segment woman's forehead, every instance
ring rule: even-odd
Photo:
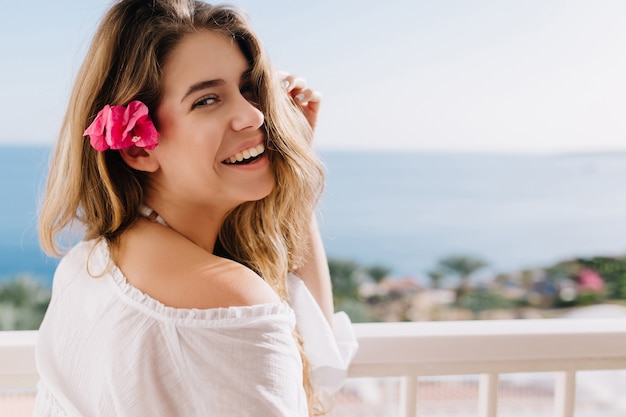
[[[238,81],[241,75],[248,67],[248,63],[237,43],[230,37],[218,32],[206,30],[186,35],[170,53],[163,67],[163,84],[164,92],[168,90],[179,91],[196,83],[216,79],[221,79],[227,82],[232,81]]]

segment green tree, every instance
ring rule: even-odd
[[[371,274],[371,272],[352,261],[339,259],[330,258],[328,262],[333,289],[333,298],[336,310],[341,311],[345,311],[353,322],[364,322],[375,321],[376,319],[364,301],[360,299],[358,291],[364,273]]]
[[[372,279],[375,283],[379,283],[386,277],[391,273],[391,269],[385,266],[379,265],[375,265],[370,267],[366,268],[366,272]]]
[[[479,290],[465,294],[458,300],[457,304],[461,307],[466,308],[471,311],[475,319],[479,318],[481,313],[484,311],[502,308],[503,309],[508,309],[513,307],[513,303],[505,299],[498,293],[485,290]]]
[[[431,287],[435,289],[439,289],[444,278],[445,278],[445,274],[441,271],[436,269],[435,270],[429,271],[427,274],[431,282]]]
[[[20,275],[0,285],[0,330],[34,330],[38,328],[43,318],[50,300],[51,291],[33,278],[25,275]]]
[[[471,275],[488,265],[486,262],[481,259],[469,256],[461,255],[451,255],[440,260],[438,264],[438,269],[446,274],[455,276],[459,278],[459,284],[457,288],[457,298],[468,292],[469,287],[469,282]]]
[[[358,274],[359,275],[360,268],[354,261],[331,258],[329,258],[328,263],[333,290],[333,296],[336,304],[345,299],[355,300],[358,298],[359,280]]]
[[[604,279],[606,286],[606,296],[610,299],[615,299],[626,300],[626,259],[620,258],[598,257],[594,257],[589,259],[578,259],[577,262],[586,267],[595,270]]]

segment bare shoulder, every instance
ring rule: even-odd
[[[115,261],[129,283],[151,297],[170,307],[207,309],[212,308],[253,305],[280,302],[280,298],[264,280],[250,269],[238,263],[212,255],[177,233],[160,225],[140,221],[121,237]]]

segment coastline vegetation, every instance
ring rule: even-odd
[[[413,321],[479,319],[553,318],[562,316],[576,308],[599,304],[613,304],[626,306],[626,257],[605,257],[577,258],[562,261],[546,267],[518,271],[475,280],[474,275],[489,266],[485,260],[467,255],[451,255],[440,260],[427,274],[429,281],[427,285],[421,285],[409,279],[401,279],[390,275],[391,269],[383,266],[363,266],[349,260],[330,259],[329,264],[334,289],[335,305],[337,309],[346,311],[354,322],[381,321]]]
[[[17,275],[10,280],[0,284],[0,330],[33,330],[38,328],[43,318],[50,300],[51,291],[33,277],[28,275]]]
[[[476,280],[474,275],[489,266],[485,260],[467,255],[452,255],[441,259],[427,274],[428,284],[420,284],[413,279],[393,277],[391,268],[384,265],[363,265],[351,260],[330,258],[328,263],[331,275],[335,308],[347,312],[353,322],[525,318],[545,318],[558,317],[574,308],[598,304],[611,304],[626,305],[626,257],[606,257],[576,258],[559,262],[546,267],[519,271]],[[50,300],[51,290],[34,277],[21,274],[0,283],[0,330],[33,330],[38,328]]]

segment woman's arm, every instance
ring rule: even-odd
[[[329,323],[332,327],[332,319],[334,312],[331,281],[330,276],[327,259],[315,215],[313,215],[310,223],[308,235],[308,246],[304,264],[295,272],[303,281],[317,302]]]
[[[317,302],[326,318],[331,325],[334,312],[331,281],[326,254],[323,245],[316,217],[312,214],[308,234],[308,246],[305,257],[304,264],[295,272],[303,281]],[[281,72],[281,80],[288,93],[301,108],[312,129],[316,127],[322,94],[308,87],[304,78]]]

